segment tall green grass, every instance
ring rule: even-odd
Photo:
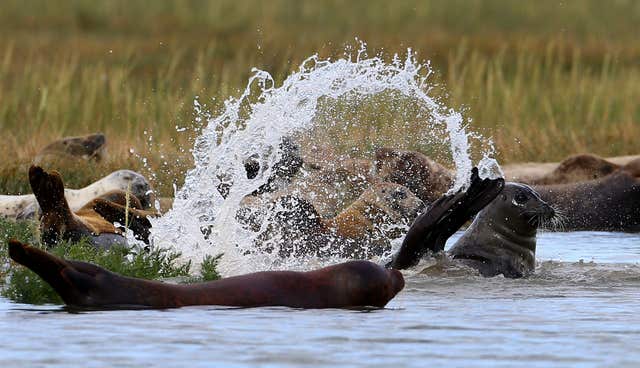
[[[192,107],[196,95],[215,112],[227,97],[240,94],[254,66],[270,71],[279,84],[303,59],[316,52],[325,57],[339,57],[357,36],[367,41],[371,54],[382,51],[387,59],[411,46],[421,59],[430,59],[436,72],[432,81],[440,85],[433,93],[472,120],[472,128],[494,138],[501,162],[558,160],[569,154],[585,151],[608,155],[640,153],[640,106],[640,49],[636,28],[640,21],[640,3],[633,1],[605,2],[594,0],[568,2],[546,1],[529,2],[488,0],[457,1],[310,1],[280,0],[265,2],[245,0],[195,1],[87,1],[5,0],[0,13],[0,129],[3,139],[0,149],[0,185],[4,193],[28,192],[25,169],[38,150],[54,138],[100,131],[107,133],[110,159],[77,175],[77,167],[60,167],[71,186],[83,186],[116,168],[131,168],[149,175],[162,195],[170,195],[192,163],[188,150],[198,130]],[[399,131],[392,124],[402,117],[393,107],[361,106],[348,120],[359,120],[348,134],[329,133],[342,150],[365,141],[369,144],[401,145],[431,153],[440,149],[421,138],[424,124],[416,120]],[[179,134],[175,126],[189,128]],[[139,157],[147,157],[146,166]]]

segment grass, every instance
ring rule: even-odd
[[[315,52],[326,57],[343,55],[345,45],[354,45],[354,36],[368,41],[371,52],[383,51],[388,57],[411,46],[422,59],[431,59],[436,73],[434,81],[443,86],[438,93],[451,107],[462,110],[479,132],[494,139],[502,162],[557,160],[576,152],[588,151],[604,155],[640,153],[640,105],[640,66],[636,27],[640,19],[640,4],[633,1],[602,2],[597,0],[569,2],[543,1],[530,2],[489,0],[463,1],[347,2],[334,0],[321,2],[228,0],[212,1],[113,1],[96,3],[88,0],[74,0],[62,4],[39,0],[6,0],[0,18],[0,130],[5,132],[0,157],[13,157],[0,165],[0,186],[6,194],[29,191],[23,173],[36,152],[53,138],[102,131],[108,135],[110,160],[73,176],[75,167],[60,166],[71,187],[85,185],[116,168],[129,167],[148,175],[162,195],[171,195],[191,164],[189,150],[198,130],[191,105],[197,95],[214,111],[244,86],[253,65],[266,70],[279,82],[304,59]],[[392,108],[354,115],[362,121],[349,135],[354,145],[373,135],[387,143],[434,152],[425,141],[398,136],[390,120],[373,119],[377,116],[393,116]],[[421,137],[419,122],[408,128],[410,137]],[[336,138],[343,147],[352,144],[341,135]],[[176,126],[189,128],[183,133],[176,132]]]
[[[213,257],[209,256],[204,259],[199,276],[191,275],[191,263],[181,263],[176,260],[181,256],[177,252],[166,249],[154,248],[148,251],[142,250],[138,251],[122,247],[113,247],[108,250],[101,250],[86,242],[82,241],[78,243],[65,243],[48,250],[58,256],[68,259],[90,262],[122,275],[147,279],[181,278],[190,282],[197,282],[214,280],[221,277],[215,269],[220,256]],[[49,285],[33,272],[26,268],[9,261],[7,249],[7,239],[14,239],[38,245],[36,227],[34,223],[28,222],[16,223],[0,220],[0,273],[0,294],[16,302],[35,304],[44,304],[49,303],[62,304],[62,300]]]
[[[155,0],[71,1],[3,0],[0,21],[0,194],[29,193],[26,170],[37,151],[55,138],[101,131],[107,135],[109,156],[104,162],[88,165],[82,162],[51,162],[47,168],[60,170],[69,187],[82,187],[116,169],[129,168],[144,173],[163,197],[173,195],[173,185],[180,185],[192,161],[189,151],[200,127],[194,120],[193,100],[196,95],[215,113],[228,96],[237,96],[246,83],[253,66],[269,71],[278,84],[308,56],[341,57],[356,37],[367,41],[371,55],[382,51],[387,59],[411,46],[421,60],[432,60],[434,94],[472,121],[472,129],[494,139],[500,162],[554,161],[576,152],[593,152],[604,156],[640,153],[640,45],[637,38],[637,26],[640,22],[640,2],[629,0],[536,1],[494,0],[320,1],[277,0],[266,2],[247,0]],[[442,142],[422,138],[430,130],[409,114],[411,106],[383,95],[357,106],[339,105],[340,118],[350,123],[347,131],[330,126],[320,132],[342,151],[384,145],[418,149],[446,162]],[[131,274],[154,278],[186,271],[175,265],[172,252],[130,254],[120,249],[104,255],[80,244],[55,250],[66,256],[89,259]],[[16,300],[42,302],[54,300],[36,276],[2,258],[0,272],[11,275],[5,291]],[[34,224],[0,222],[0,242],[12,237],[34,244],[37,236]],[[216,278],[216,258],[208,258],[203,265],[204,278]]]

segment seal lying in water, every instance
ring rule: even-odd
[[[555,214],[554,210],[541,199],[536,192],[526,185],[514,183],[505,183],[503,179],[479,179],[477,169],[474,168],[469,189],[465,192],[461,191],[453,195],[445,195],[435,202],[429,210],[417,218],[409,230],[400,249],[387,266],[398,269],[408,268],[418,263],[421,257],[429,253],[438,253],[444,250],[446,240],[466,222],[478,213],[471,225],[448,252],[451,257],[477,270],[484,276],[489,277],[502,274],[506,277],[516,278],[525,276],[533,271],[535,266],[536,232],[541,222],[552,218]]]
[[[153,190],[150,184],[144,176],[136,172],[129,170],[118,170],[91,184],[86,187],[79,189],[65,189],[65,196],[71,210],[76,211],[83,207],[90,201],[114,190],[125,191],[130,191],[132,195],[139,199],[143,209],[151,208],[155,198]],[[35,196],[31,195],[0,195],[0,216],[6,218],[18,220],[33,218],[40,209],[37,203]]]
[[[34,164],[39,164],[48,159],[66,160],[71,159],[82,159],[87,160],[92,159],[99,161],[103,159],[106,140],[105,134],[97,133],[84,136],[72,137],[66,137],[53,142],[46,146],[38,153],[34,159]]]
[[[355,261],[339,264],[308,272],[276,271],[255,273],[197,284],[179,285],[120,276],[93,264],[62,259],[37,248],[14,241],[9,241],[9,255],[15,261],[29,268],[50,284],[68,306],[84,308],[170,308],[194,305],[213,305],[247,307],[274,306],[283,306],[297,308],[348,308],[372,306],[382,308],[404,287],[404,279],[399,271],[386,269],[367,261]]]
[[[83,238],[89,238],[94,245],[102,247],[108,247],[114,244],[125,245],[126,241],[122,229],[115,227],[114,222],[124,223],[129,219],[129,227],[139,239],[148,241],[149,231],[151,225],[147,217],[152,216],[151,212],[139,210],[132,207],[126,207],[120,203],[108,201],[100,198],[93,200],[75,213],[71,211],[65,197],[64,186],[61,176],[56,172],[48,173],[38,166],[32,166],[29,171],[29,181],[35,196],[42,211],[40,222],[40,229],[43,242],[48,245],[56,245],[60,240],[79,241]],[[119,200],[117,194],[110,194],[110,199]],[[132,203],[136,205],[135,199]]]

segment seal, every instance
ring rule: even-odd
[[[362,259],[383,254],[391,249],[390,240],[401,236],[397,233],[409,224],[424,207],[424,203],[406,188],[395,183],[377,183],[367,190],[352,204],[335,216],[328,218],[323,218],[312,203],[304,198],[292,195],[287,195],[277,198],[269,203],[253,203],[251,207],[244,207],[238,212],[237,221],[256,232],[261,231],[263,226],[262,221],[266,221],[266,230],[259,235],[256,242],[256,248],[270,253],[276,250],[281,257],[335,256]],[[286,244],[279,239],[287,239]]]
[[[421,153],[412,151],[405,151],[387,148],[381,148],[376,151],[375,160],[376,171],[381,180],[396,183],[404,186],[408,188],[419,198],[426,203],[432,203],[451,188],[453,181],[453,174],[448,169]]]
[[[83,238],[87,238],[96,246],[106,248],[115,244],[126,245],[126,239],[123,235],[123,231],[115,226],[114,222],[126,223],[133,230],[137,237],[148,242],[149,231],[151,224],[147,218],[152,214],[99,198],[95,199],[75,213],[71,211],[65,197],[64,186],[60,173],[54,172],[48,173],[38,166],[32,166],[29,170],[29,181],[42,212],[40,227],[42,242],[50,246],[56,245],[60,240],[73,241],[79,241]]]
[[[281,306],[296,308],[326,308],[383,307],[405,286],[402,274],[396,270],[388,270],[368,261],[355,261],[343,263],[308,272],[276,271],[255,273],[196,284],[171,284],[121,276],[93,264],[62,259],[40,249],[12,240],[9,244],[9,254],[12,259],[35,272],[53,288],[67,305],[80,308],[170,308],[194,305],[212,305],[246,307]]]
[[[155,196],[151,185],[144,176],[134,171],[128,170],[118,170],[103,178],[81,189],[65,189],[65,196],[72,211],[77,211],[92,200],[115,190],[129,192],[134,196],[139,199],[143,209],[149,209],[155,201]],[[19,220],[33,218],[37,212],[40,212],[35,196],[31,195],[0,195],[0,216],[5,218]]]
[[[326,218],[335,216],[353,202],[369,188],[378,181],[373,175],[373,167],[371,161],[359,159],[349,159],[345,157],[338,157],[336,161],[317,169],[304,169],[297,175],[293,179],[289,185],[273,193],[273,198],[289,195],[299,197],[311,202],[322,217]],[[367,163],[371,164],[367,168]]]
[[[353,239],[362,239],[380,229],[393,225],[408,225],[424,207],[424,202],[405,187],[396,183],[380,182],[368,189],[355,201],[333,218],[324,221],[325,226],[341,237]]]
[[[545,203],[531,187],[515,183],[505,183],[503,179],[479,179],[477,168],[473,168],[470,187],[453,195],[446,195],[437,200],[428,211],[418,217],[409,230],[399,250],[387,266],[398,269],[408,268],[416,264],[425,254],[442,252],[447,239],[474,215],[476,219],[449,251],[450,256],[466,265],[477,269],[482,276],[489,277],[502,274],[506,277],[517,278],[525,276],[534,271],[535,263],[536,234],[539,224],[556,216],[552,207]]]
[[[599,156],[585,153],[570,156],[558,164],[520,164],[505,166],[504,170],[505,176],[511,180],[534,185],[566,184],[591,180],[603,177],[612,173],[621,167],[621,166]],[[548,170],[553,167],[551,171]]]
[[[53,142],[46,146],[34,157],[34,164],[40,164],[44,161],[51,158],[60,160],[75,159],[102,161],[105,151],[106,138],[104,134],[99,133],[84,136],[70,137],[66,137]]]
[[[561,214],[560,228],[551,228],[551,230],[572,231],[607,231],[640,232],[640,160],[630,162],[622,168],[607,176],[594,180],[569,184],[534,186],[543,199],[558,209]]]

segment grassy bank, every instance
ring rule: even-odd
[[[90,262],[122,275],[147,279],[181,278],[187,282],[194,282],[214,280],[219,278],[216,268],[219,257],[208,257],[204,259],[199,276],[192,276],[190,272],[191,266],[190,262],[185,264],[177,261],[181,254],[171,250],[155,248],[150,250],[138,250],[121,247],[113,247],[108,250],[98,249],[84,241],[77,243],[65,243],[47,250],[58,256],[68,259]],[[23,222],[15,223],[0,219],[0,295],[19,303],[42,304],[49,303],[62,304],[62,301],[52,288],[33,272],[28,269],[10,261],[7,250],[7,239],[16,239],[46,249],[43,245],[39,244],[36,224],[31,222]]]
[[[129,167],[149,175],[163,195],[171,195],[173,182],[180,181],[191,160],[188,150],[198,130],[193,121],[193,98],[197,95],[215,111],[226,97],[239,94],[253,66],[269,71],[279,83],[308,56],[316,52],[325,57],[342,55],[346,44],[354,45],[354,36],[366,40],[372,53],[382,51],[388,57],[411,46],[421,59],[430,59],[436,72],[433,81],[444,87],[435,91],[452,107],[463,111],[480,133],[494,138],[502,162],[558,160],[571,153],[589,151],[604,155],[640,153],[640,63],[640,50],[636,28],[640,21],[640,4],[633,1],[604,2],[591,0],[569,2],[545,1],[409,1],[392,3],[378,0],[305,2],[290,0],[263,2],[245,0],[197,1],[70,1],[62,3],[39,0],[4,0],[0,20],[0,127],[3,139],[0,156],[6,158],[0,165],[0,187],[5,194],[23,192],[26,187],[26,165],[37,151],[54,137],[101,131],[108,135],[110,159],[74,177],[75,167],[60,167],[71,186],[82,186],[116,168]],[[376,111],[353,131],[334,138],[357,137],[373,134],[408,147],[429,151],[424,142],[396,136],[388,121],[371,117],[393,115],[393,111]],[[417,121],[406,136],[419,137],[421,126]],[[179,134],[175,126],[189,128]],[[140,156],[148,159],[145,167]]]

